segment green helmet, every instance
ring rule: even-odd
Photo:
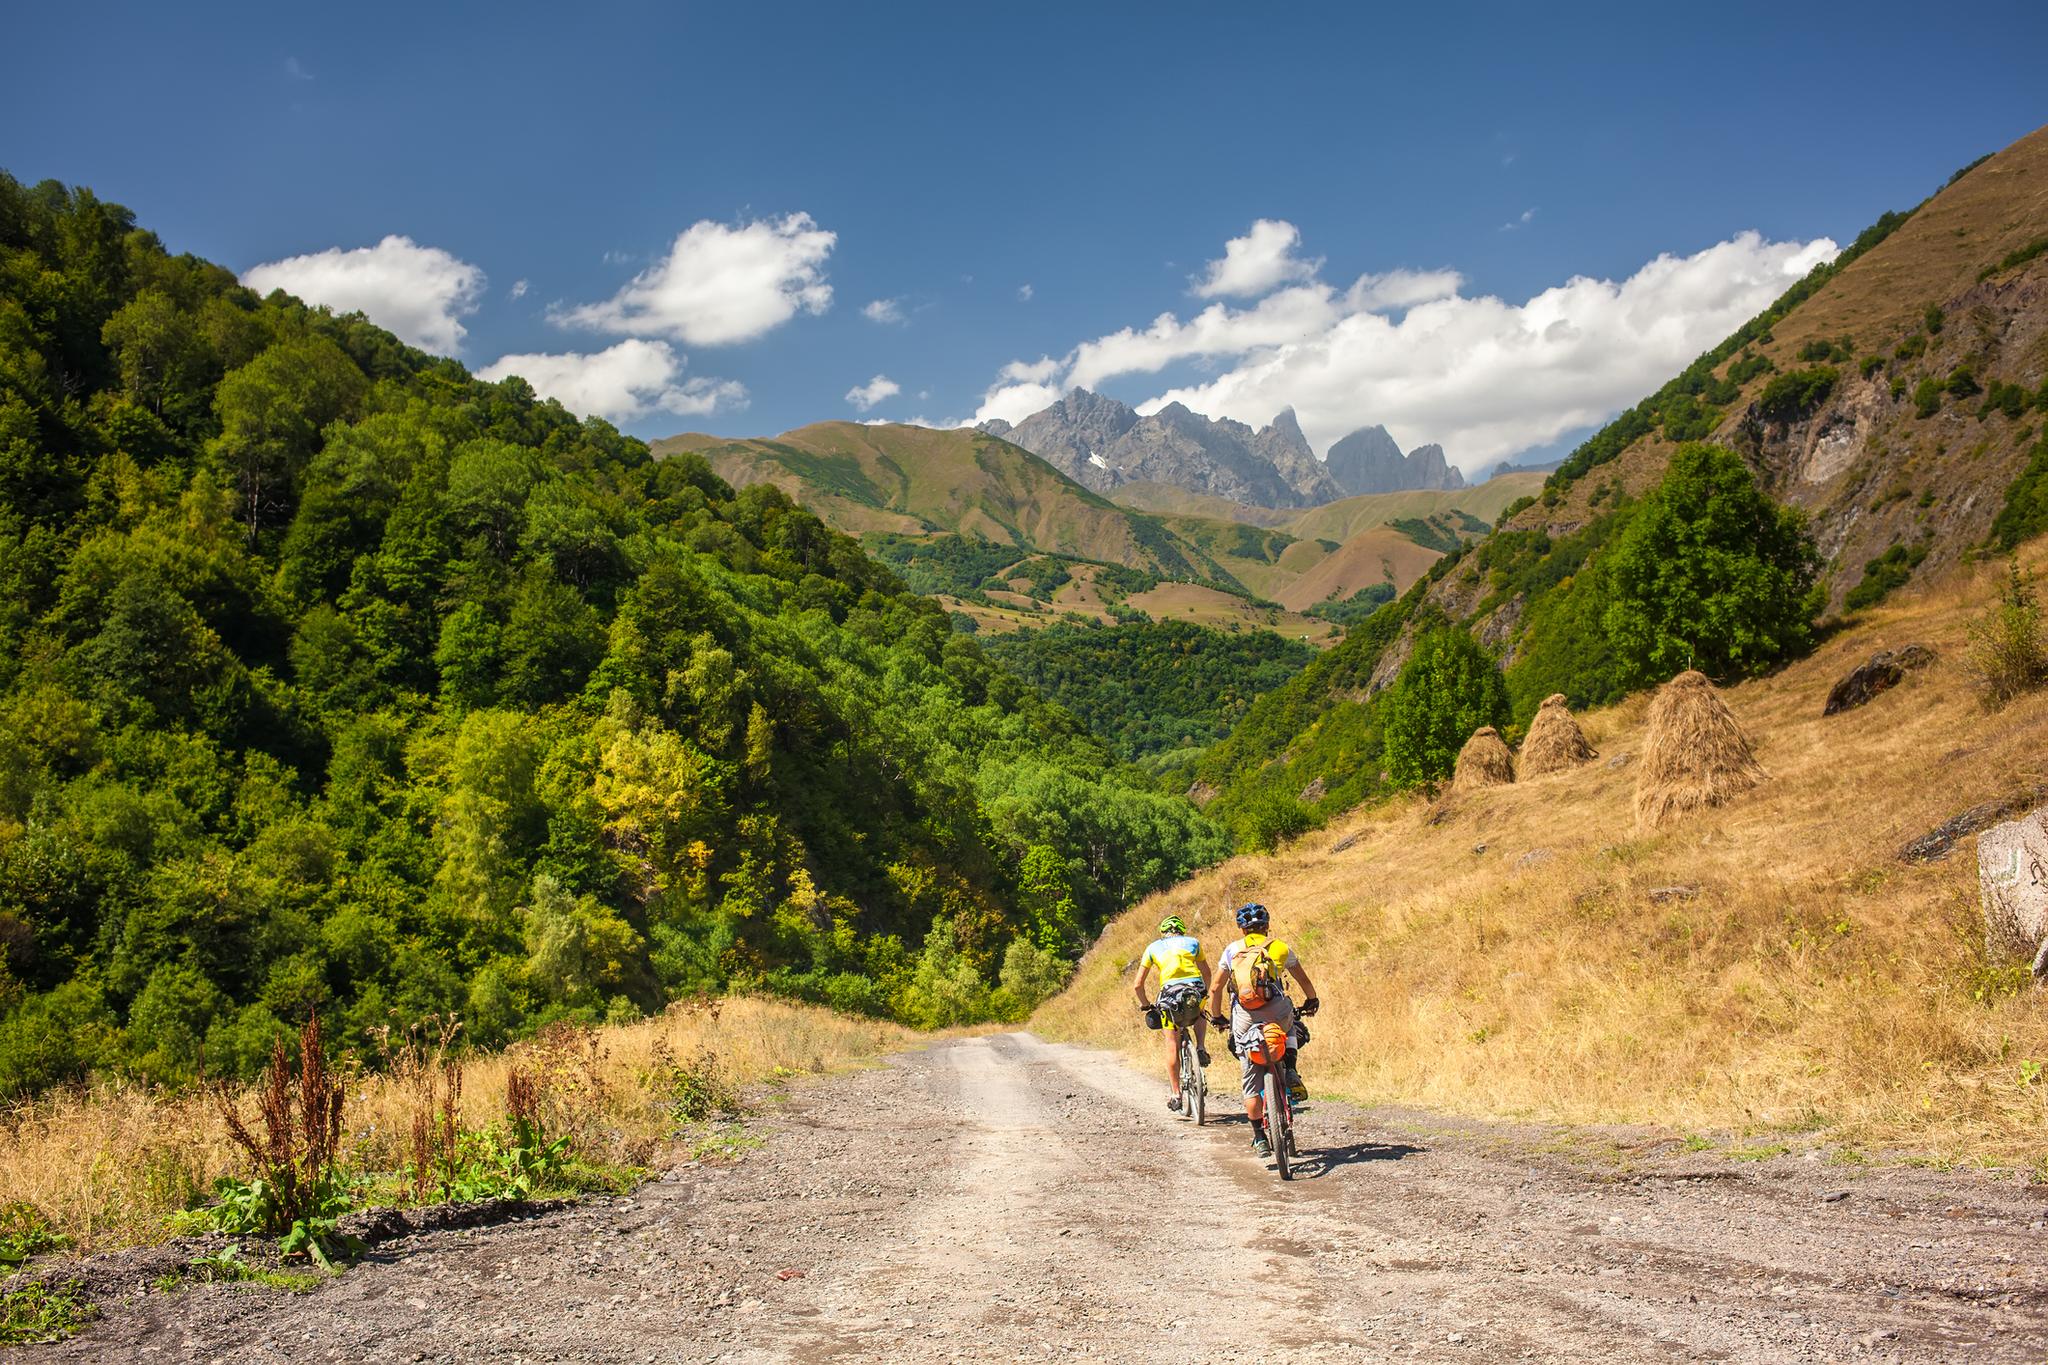
[[[1180,915],[1171,915],[1161,922],[1158,929],[1159,936],[1178,935],[1186,935],[1188,931],[1187,925]]]

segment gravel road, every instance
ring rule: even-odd
[[[2040,1361],[2048,1357],[2048,1206],[2039,1187],[1910,1169],[1849,1167],[1791,1157],[1741,1164],[1642,1135],[1489,1125],[1319,1103],[1301,1119],[1302,1177],[1286,1187],[1252,1154],[1241,1114],[1199,1130],[1162,1109],[1159,1085],[1099,1053],[1014,1034],[946,1042],[802,1087],[754,1127],[763,1144],[734,1163],[684,1167],[637,1192],[499,1226],[429,1232],[381,1244],[366,1262],[308,1295],[218,1284],[115,1301],[82,1337],[21,1353],[25,1361],[862,1361],[1102,1359],[1183,1363],[1207,1354],[1294,1360]]]

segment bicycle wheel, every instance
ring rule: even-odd
[[[1191,1111],[1192,1120],[1200,1127],[1205,1123],[1206,1109],[1206,1070],[1201,1066],[1191,1032],[1184,1041],[1191,1084],[1184,1083],[1184,1110]]]
[[[1286,1100],[1285,1083],[1277,1067],[1269,1066],[1266,1070],[1264,1080],[1264,1092],[1267,1135],[1279,1176],[1284,1182],[1292,1179],[1288,1146],[1290,1134],[1285,1109]]]
[[[1184,1119],[1191,1116],[1192,1099],[1191,1090],[1191,1052],[1186,1030],[1182,1029],[1176,1033],[1176,1072],[1180,1090],[1181,1103],[1178,1113]]]

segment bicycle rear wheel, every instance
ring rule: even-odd
[[[1289,1146],[1291,1134],[1284,1107],[1287,1101],[1284,1081],[1277,1066],[1268,1065],[1264,1079],[1265,1119],[1268,1139],[1279,1176],[1284,1182],[1292,1180]]]
[[[1199,1127],[1205,1123],[1206,1111],[1206,1070],[1200,1063],[1191,1031],[1183,1042],[1188,1061],[1188,1070],[1191,1074],[1191,1085],[1184,1084],[1184,1110],[1190,1111],[1193,1120]]]
[[[1183,1119],[1192,1117],[1193,1100],[1192,1087],[1192,1055],[1186,1029],[1177,1029],[1176,1034],[1176,1069],[1181,1101],[1179,1115]]]

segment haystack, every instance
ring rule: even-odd
[[[1567,707],[1565,695],[1560,693],[1546,698],[1533,719],[1517,757],[1518,775],[1525,779],[1572,768],[1597,758],[1597,752],[1589,743]]]
[[[1700,671],[1688,670],[1660,688],[1649,709],[1635,803],[1638,825],[1655,828],[1674,816],[1720,804],[1760,782],[1766,775],[1753,756],[1748,738],[1709,680]]]
[[[1515,778],[1512,754],[1494,727],[1484,726],[1474,732],[1458,754],[1451,786],[1453,792],[1511,784]]]

